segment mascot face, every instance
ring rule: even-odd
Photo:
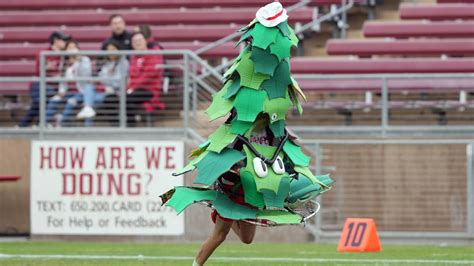
[[[273,163],[270,164],[263,159],[270,160],[274,155],[277,150],[277,147],[259,145],[257,144],[252,144],[252,147],[265,158],[258,158],[250,148],[244,145],[244,149],[247,164],[246,167],[242,168],[240,173],[247,202],[247,194],[249,195],[248,198],[250,204],[257,203],[258,208],[263,204],[268,208],[283,208],[285,199],[289,191],[290,180],[289,175],[285,170],[285,166],[283,161],[284,157],[284,153],[280,152]]]

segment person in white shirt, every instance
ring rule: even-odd
[[[51,122],[53,116],[54,116],[59,105],[65,103],[64,111],[60,114],[56,114],[56,126],[63,126],[68,123],[79,105],[83,106],[76,117],[79,119],[85,119],[85,125],[88,126],[92,124],[92,119],[96,114],[96,113],[93,107],[95,102],[100,101],[97,96],[102,97],[104,96],[96,94],[96,93],[94,84],[90,81],[76,81],[75,86],[78,92],[69,92],[70,86],[69,82],[62,82],[59,87],[58,92],[50,101],[47,106],[46,117],[47,121]],[[68,58],[69,67],[66,70],[64,76],[72,81],[73,81],[77,78],[83,78],[92,77],[92,63],[89,57],[78,55],[73,55]],[[79,46],[77,42],[71,39],[66,46],[66,51],[73,52],[79,51]]]

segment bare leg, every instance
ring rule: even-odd
[[[248,244],[252,243],[253,240],[255,235],[256,229],[256,225],[255,225],[240,221],[235,221],[232,225],[232,229],[239,238],[243,243]]]
[[[215,226],[213,232],[209,238],[204,242],[199,251],[196,257],[195,262],[200,265],[204,265],[204,264],[218,246],[224,241],[232,226],[233,222],[227,222],[223,220],[217,215],[216,220]]]

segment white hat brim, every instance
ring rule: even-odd
[[[286,21],[288,19],[288,15],[287,14],[286,9],[283,9],[283,13],[280,16],[273,20],[268,20],[263,17],[262,13],[264,6],[257,11],[256,16],[257,19],[263,26],[268,27],[274,27],[281,23],[282,22]]]

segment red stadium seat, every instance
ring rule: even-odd
[[[360,59],[356,60],[348,59],[323,59],[307,57],[303,58],[297,57],[291,60],[292,70],[293,74],[359,74],[382,73],[470,73],[474,72],[474,61],[471,59],[406,59],[382,59],[378,60],[366,59]],[[35,73],[34,69],[35,65],[34,61],[0,61],[0,76],[31,76]]]
[[[33,44],[27,43],[23,44],[19,43],[9,43],[7,44],[0,44],[0,49],[3,53],[0,53],[0,60],[14,60],[23,59],[34,60],[39,52],[45,50],[50,46],[46,43]],[[98,50],[102,47],[100,43],[81,43],[79,47],[83,50]]]
[[[194,9],[182,10],[178,9],[170,10],[157,9],[153,10],[129,10],[119,11],[124,17],[128,24],[132,25],[137,24],[167,25],[190,24],[200,25],[205,24],[244,24],[248,23],[249,19],[255,16],[255,8],[245,9],[222,9],[217,12],[212,9]],[[63,10],[59,11],[46,11],[42,12],[20,11],[13,12],[9,11],[0,12],[0,26],[57,26],[61,25],[72,26],[103,25],[108,25],[108,20],[110,16],[118,11],[111,11],[93,10],[86,12],[82,10]],[[290,17],[290,21],[307,23],[313,20],[313,12],[312,8],[304,8],[294,11]]]
[[[412,92],[438,92],[457,91],[461,90],[468,91],[474,91],[474,79],[466,79],[390,79],[386,82],[391,92],[409,91]],[[297,81],[301,88],[305,91],[332,92],[348,92],[348,93],[369,91],[374,92],[381,92],[382,80],[378,79],[361,79],[353,80],[349,79],[345,80],[313,79],[302,79]]]
[[[363,40],[350,40],[332,39],[327,42],[326,48],[329,55],[354,55],[366,57],[366,56],[379,55],[440,55],[444,54],[452,56],[461,56],[474,55],[474,39],[444,39],[440,40],[432,39],[406,40]]]
[[[294,58],[291,62],[293,73],[312,74],[356,74],[385,73],[470,73],[474,72],[474,62],[472,58],[464,59],[428,59],[424,58],[414,59],[359,59],[355,60],[351,59],[324,59],[305,57],[303,58]]]
[[[203,53],[198,56],[205,58],[209,58],[234,57],[238,55],[240,51],[239,48],[234,48],[235,44],[233,43],[227,43],[215,48],[213,48]],[[194,51],[199,49],[209,44],[210,43],[201,43],[197,42],[187,43],[170,42],[166,43],[162,43],[163,49],[174,50],[190,50]]]
[[[35,61],[0,61],[0,76],[34,76],[35,74]]]
[[[28,44],[30,43],[23,44],[15,43],[13,44],[0,44],[0,49],[3,53],[0,53],[0,60],[9,60],[28,59],[33,60],[40,51],[47,49],[48,44],[44,43],[36,44]],[[201,57],[206,58],[234,57],[239,53],[239,49],[234,47],[234,43],[228,43],[212,49],[201,54]],[[201,48],[208,44],[207,42],[165,42],[160,44],[164,49],[171,50],[186,50],[188,49],[193,51]],[[100,43],[80,43],[80,48],[83,50],[98,50],[102,47]]]
[[[400,17],[403,19],[417,19],[440,20],[450,20],[463,19],[467,20],[470,19],[474,19],[474,4],[457,4],[429,5],[411,4],[407,3],[403,3],[400,7]]]
[[[0,182],[7,181],[16,181],[20,179],[22,177],[18,176],[0,176]]]
[[[109,26],[100,26],[92,27],[68,27],[64,28],[52,27],[41,27],[37,28],[33,27],[24,28],[20,27],[8,28],[0,28],[0,43],[13,42],[37,42],[44,43],[52,31],[59,30],[71,35],[80,42],[95,42],[102,41],[111,34]],[[153,35],[156,39],[165,42],[170,41],[174,42],[183,41],[193,41],[197,40],[202,41],[214,41],[235,32],[240,27],[235,25],[224,26],[212,25],[202,25],[198,26],[156,26],[152,27]]]
[[[9,95],[7,94],[19,95],[28,94],[29,92],[30,86],[30,82],[0,82],[0,95]]]
[[[437,0],[437,3],[472,3],[472,0]]]
[[[388,106],[390,110],[401,109],[420,109],[424,108],[445,110],[448,109],[458,109],[462,107],[467,107],[472,108],[474,105],[474,101],[470,101],[462,102],[454,100],[443,100],[439,101],[389,101]],[[304,107],[309,108],[322,110],[326,110],[331,109],[352,111],[356,110],[371,109],[381,109],[382,105],[380,102],[373,102],[369,103],[362,101],[319,101],[315,103],[307,103],[303,104]]]
[[[192,8],[232,7],[259,7],[270,2],[267,0],[171,0],[132,0],[83,0],[79,1],[75,0],[44,0],[40,1],[34,0],[23,0],[21,1],[0,1],[0,10],[21,10],[64,9],[93,8],[115,9],[122,8],[126,9],[133,8],[182,8],[180,7]],[[341,0],[314,0],[309,4],[313,6],[321,5],[340,4]],[[299,0],[287,0],[282,3],[287,6],[300,2]],[[356,3],[362,3],[364,0],[355,0]]]
[[[457,21],[453,22],[366,22],[363,26],[363,32],[365,37],[390,37],[399,38],[422,37],[456,38],[472,38],[474,35],[474,21]]]

